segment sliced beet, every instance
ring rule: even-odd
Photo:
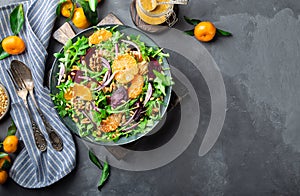
[[[144,115],[144,112],[143,112],[145,108],[144,108],[142,103],[139,101],[137,102],[136,102],[135,106],[137,107],[137,111],[135,112],[135,116],[133,117],[134,121],[138,122]]]
[[[90,63],[90,59],[92,58],[93,54],[95,54],[96,48],[94,47],[92,47],[88,49],[85,56],[82,56],[81,62],[83,59],[85,61],[87,65]]]
[[[85,61],[86,65],[93,71],[101,71],[102,69],[102,65],[101,56],[98,52],[95,47],[93,47],[88,49],[86,55],[82,57],[81,58],[81,62],[84,61]]]
[[[76,83],[80,83],[83,79],[81,77],[83,76],[84,72],[80,70],[72,70],[69,74],[70,78],[71,76],[72,81]]]
[[[114,92],[113,93],[110,99],[110,103],[112,107],[112,108],[116,108],[117,107],[128,100],[128,94],[126,89],[124,88],[126,87],[121,86]]]
[[[148,64],[148,76],[149,80],[154,80],[156,76],[155,75],[153,71],[154,70],[159,71],[157,72],[161,72],[162,71],[162,67],[159,62],[155,59],[152,58]]]

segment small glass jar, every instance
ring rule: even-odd
[[[146,23],[153,25],[159,25],[166,22],[170,27],[174,25],[176,23],[177,19],[176,15],[173,9],[174,5],[172,4],[165,4],[157,5],[157,6],[154,10],[150,11],[149,11],[152,5],[151,4],[151,0],[136,0],[136,6],[137,14],[139,15],[140,19],[144,21]],[[169,0],[157,0],[157,2],[164,2]]]

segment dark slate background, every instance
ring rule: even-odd
[[[76,169],[64,179],[53,185],[44,189],[34,190],[23,189],[10,180],[4,185],[0,187],[0,195],[158,195],[300,195],[300,98],[300,63],[300,1],[296,0],[222,0],[190,0],[189,5],[179,7],[179,21],[174,27],[178,29],[185,30],[192,28],[182,20],[184,15],[194,18],[213,21],[220,28],[231,31],[234,36],[230,38],[219,38],[215,42],[203,44],[205,48],[209,51],[221,70],[227,91],[227,113],[224,126],[218,141],[210,152],[203,157],[196,156],[199,148],[199,143],[192,143],[184,153],[171,163],[161,168],[145,172],[133,172],[112,168],[110,179],[101,192],[97,191],[96,184],[99,177],[97,168],[92,165],[88,159],[87,149],[77,137],[78,160]],[[116,15],[126,24],[132,26],[129,10],[130,0],[103,0],[98,9],[100,19],[112,12]],[[52,40],[49,49],[48,68],[53,63],[52,53],[58,51],[59,45],[56,41]],[[10,121],[7,119],[0,123],[2,135]],[[56,23],[55,30],[65,21],[59,18]],[[6,1],[0,0],[1,5],[15,1]]]

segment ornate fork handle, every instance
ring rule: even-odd
[[[33,133],[35,141],[36,144],[38,149],[43,152],[44,151],[47,149],[46,141],[43,134],[40,131],[37,125],[34,121],[31,121],[32,125]]]
[[[50,140],[52,146],[55,150],[60,151],[63,149],[63,143],[61,138],[58,134],[53,128],[50,124],[46,119],[45,117],[39,108],[38,107],[38,112],[42,119],[44,124]]]
[[[33,118],[30,111],[27,103],[25,101],[25,106],[29,115],[32,126],[33,133],[35,142],[38,149],[43,152],[44,151],[47,149],[47,143],[44,136],[37,125],[33,119]]]

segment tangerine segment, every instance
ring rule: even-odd
[[[89,42],[90,46],[92,44],[98,44],[103,41],[105,41],[112,37],[112,33],[109,31],[105,29],[101,29],[99,30],[98,30],[95,32],[90,36],[89,37]]]
[[[67,100],[71,100],[72,98],[79,97],[83,100],[87,101],[91,101],[92,99],[92,94],[91,90],[87,87],[83,85],[75,83],[74,86],[69,88],[64,95],[64,98]]]
[[[208,21],[204,21],[197,24],[194,29],[194,36],[200,41],[206,42],[211,41],[214,37],[216,33],[216,28],[213,23],[212,23]]]
[[[137,63],[134,57],[128,54],[120,54],[122,55],[118,55],[116,59],[113,61],[112,68],[113,72],[118,72],[115,76],[116,81],[120,82],[118,83],[126,84],[130,82],[138,72],[139,70],[137,64]]]
[[[137,74],[131,82],[131,84],[128,89],[128,95],[130,99],[134,99],[138,97],[142,92],[142,91],[144,84],[144,80],[143,76]]]
[[[102,120],[101,125],[101,130],[104,132],[110,132],[116,130],[120,124],[122,116],[122,114],[120,113],[118,114],[113,114],[109,116],[104,120]]]
[[[3,38],[2,44],[3,50],[9,54],[14,55],[20,54],[24,51],[26,47],[24,42],[20,37],[16,36],[9,36],[4,39]]]

